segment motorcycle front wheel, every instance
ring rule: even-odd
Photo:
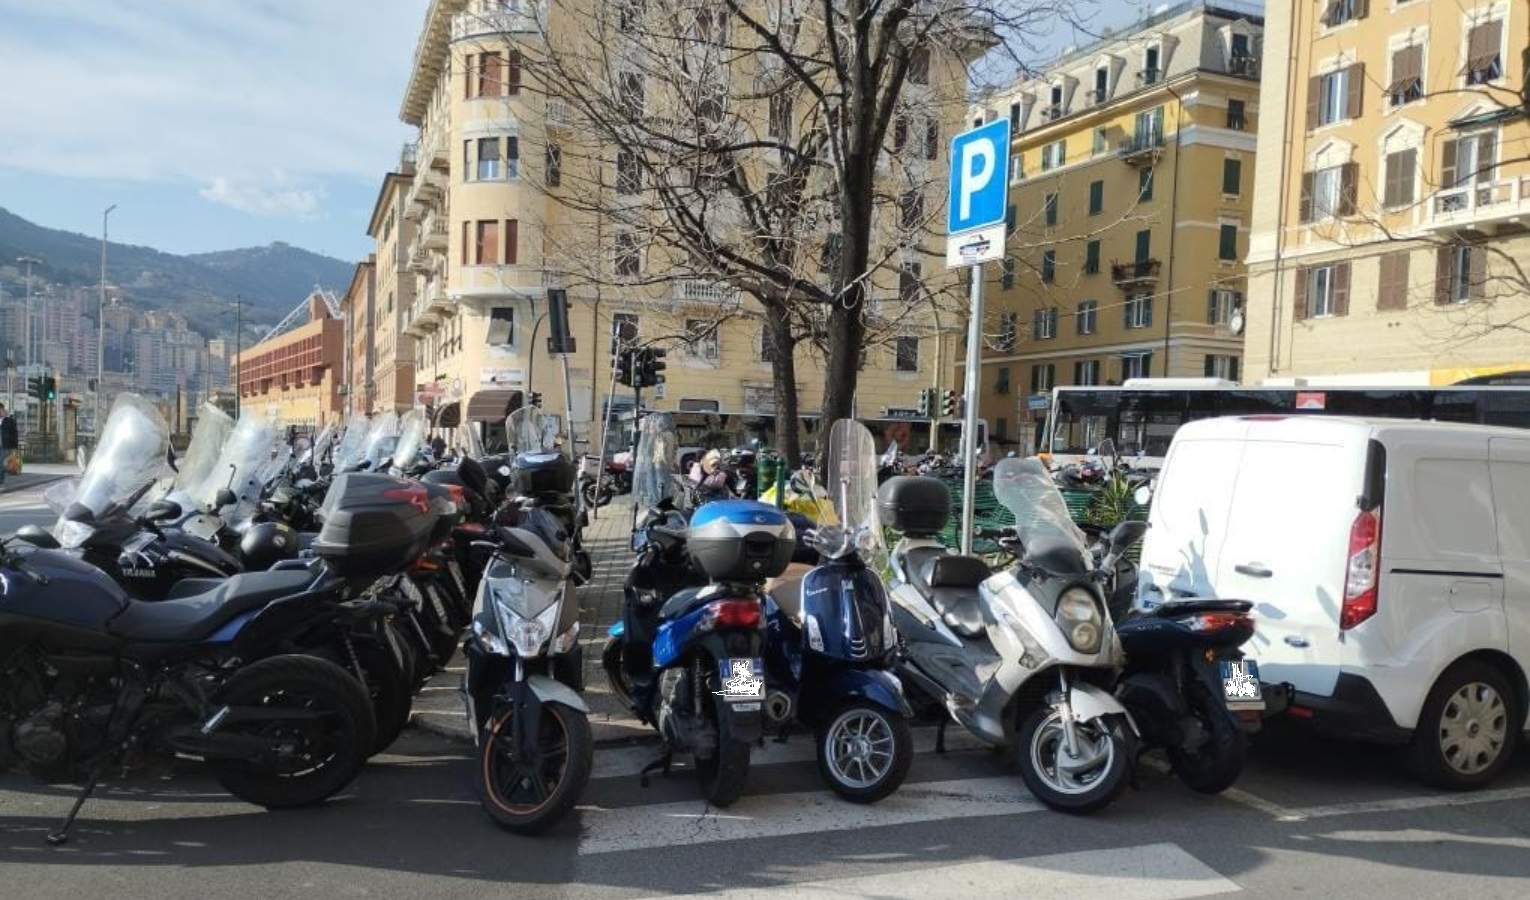
[[[1073,813],[1090,813],[1103,808],[1115,800],[1127,786],[1136,754],[1136,742],[1123,716],[1107,716],[1088,722],[1077,722],[1075,727],[1079,742],[1077,757],[1069,754],[1061,713],[1053,706],[1041,706],[1029,715],[1018,732],[1014,749],[1022,777],[1027,787],[1043,804],[1057,811]]]
[[[870,804],[889,796],[901,786],[911,766],[914,753],[912,733],[904,717],[877,704],[857,699],[841,707],[830,721],[816,732],[819,773],[835,793],[852,802]]]
[[[497,709],[485,725],[479,745],[480,797],[484,810],[501,828],[520,834],[536,834],[557,823],[573,808],[589,780],[593,763],[593,738],[585,714],[557,703],[542,704],[538,746],[528,755],[513,746],[512,708]]]
[[[626,706],[630,707],[632,703],[630,684],[624,670],[623,641],[612,638],[608,639],[602,653],[602,667],[607,676],[608,683],[612,691],[622,702]]]

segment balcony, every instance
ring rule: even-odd
[[[1427,230],[1437,232],[1475,231],[1490,235],[1496,234],[1510,226],[1519,227],[1530,217],[1530,175],[1488,181],[1478,181],[1437,192],[1430,202],[1427,216],[1421,225]]]
[[[409,142],[402,145],[400,157],[400,167],[412,166],[416,164],[418,155],[418,144],[415,142]]]
[[[1228,70],[1230,74],[1250,78],[1258,78],[1260,73],[1258,60],[1251,56],[1241,56],[1232,58],[1229,63]]]
[[[1162,69],[1158,68],[1145,68],[1137,72],[1136,77],[1137,82],[1144,86],[1149,86],[1158,83],[1163,80],[1164,73]]]
[[[1155,286],[1160,276],[1161,261],[1153,258],[1140,260],[1125,262],[1113,262],[1111,266],[1111,275],[1113,284],[1124,289]]]
[[[672,284],[672,301],[678,304],[715,306],[720,305],[731,305],[736,302],[738,295],[737,289],[731,286],[701,279],[679,279]]]
[[[1132,165],[1149,164],[1161,155],[1165,144],[1164,136],[1161,130],[1154,129],[1150,131],[1137,133],[1125,139],[1118,144],[1118,153],[1122,160]]]
[[[542,269],[538,266],[514,264],[510,265],[469,265],[453,269],[453,288],[456,298],[464,304],[475,304],[481,308],[489,302],[510,299],[518,297],[535,298],[543,296],[545,289]]]
[[[409,270],[422,273],[429,272],[433,268],[431,254],[423,247],[415,247],[409,255],[408,266]]]
[[[548,125],[567,126],[571,124],[572,111],[567,101],[559,97],[547,97],[545,118]]]
[[[447,136],[444,128],[438,128],[430,134],[428,141],[422,142],[426,163],[431,169],[446,170],[450,168],[450,158],[447,148]]]
[[[454,302],[450,299],[444,286],[438,280],[427,285],[423,297],[425,315],[436,314],[444,317],[455,315],[456,311]]]
[[[459,41],[508,34],[539,33],[538,17],[543,12],[541,3],[522,0],[511,8],[490,10],[460,12],[453,17],[451,27],[451,41]]]
[[[449,227],[445,215],[437,212],[431,212],[422,223],[420,235],[420,245],[429,250],[444,251],[448,249],[449,241]]]

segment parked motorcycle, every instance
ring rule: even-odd
[[[1007,458],[993,470],[994,495],[1018,523],[1003,538],[1018,558],[1010,569],[995,573],[979,558],[954,554],[934,540],[949,519],[950,491],[939,480],[905,476],[888,480],[879,491],[879,512],[893,530],[903,536],[891,557],[894,622],[907,644],[905,663],[897,674],[926,712],[940,715],[941,738],[947,721],[956,721],[984,742],[1010,750],[1030,791],[1049,807],[1068,812],[1091,812],[1110,804],[1128,784],[1137,752],[1137,735],[1124,707],[1110,694],[1124,660],[1082,535],[1073,524],[1061,496],[1040,460]]]

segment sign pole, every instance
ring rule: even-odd
[[[975,501],[977,454],[976,442],[979,398],[983,312],[983,265],[979,263],[969,268],[970,286],[970,306],[964,388],[965,405],[961,441],[963,460],[963,488],[960,551],[963,555],[971,555],[975,512]]]

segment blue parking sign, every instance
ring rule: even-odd
[[[951,146],[948,234],[954,235],[1003,223],[1006,217],[1010,128],[1008,120],[1002,118],[953,137]]]

